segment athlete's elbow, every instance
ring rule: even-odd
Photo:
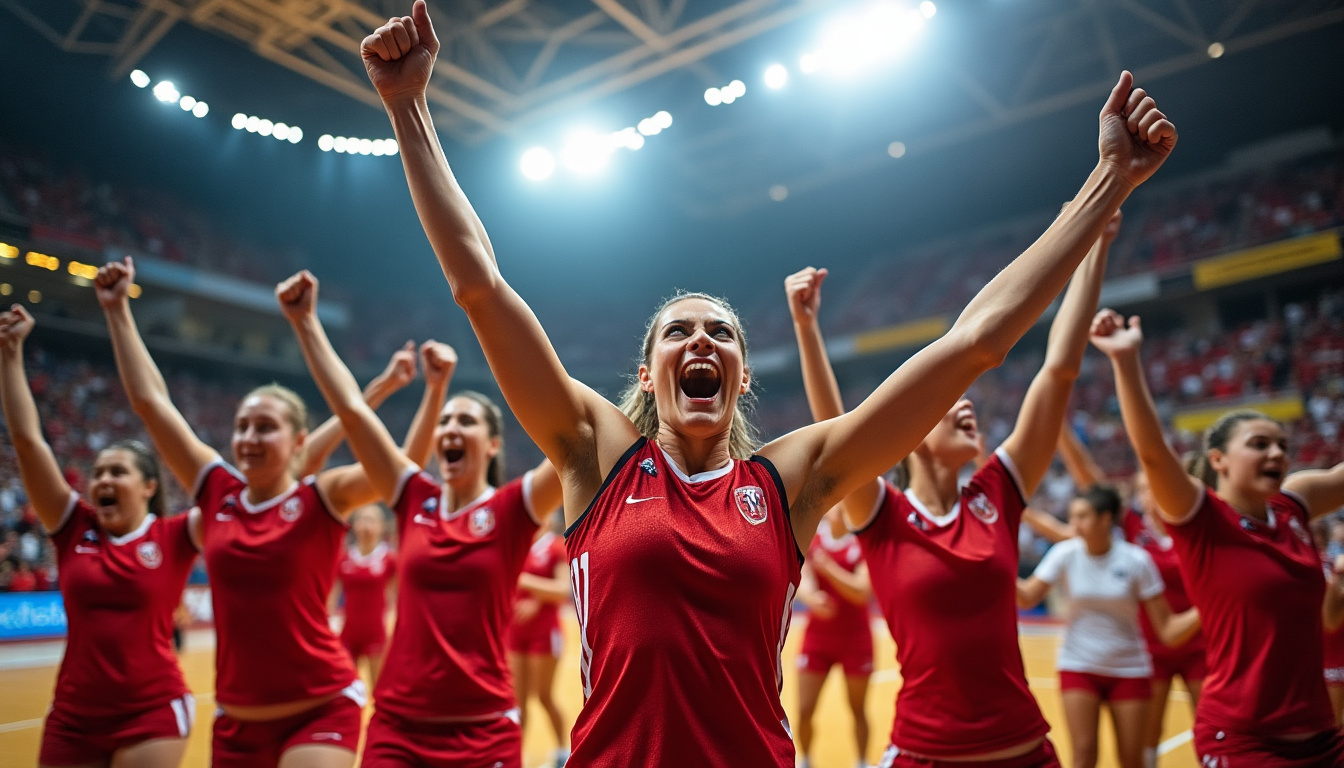
[[[1008,338],[1001,324],[992,322],[987,318],[977,318],[966,323],[959,322],[949,334],[954,337],[954,344],[959,348],[958,355],[979,370],[988,370],[1002,365],[1017,338]]]

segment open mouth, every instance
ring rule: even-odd
[[[1281,482],[1285,476],[1283,470],[1273,469],[1261,471],[1261,475],[1277,482]]]
[[[95,500],[99,508],[106,508],[115,507],[117,504],[117,497],[113,494],[101,494],[97,496]]]
[[[956,422],[956,428],[968,436],[975,437],[977,433],[977,428],[974,415],[968,413],[959,417]]]
[[[445,461],[450,464],[460,461],[465,456],[465,450],[458,448],[449,448],[444,451],[443,454]]]
[[[693,400],[711,400],[717,396],[721,387],[721,375],[715,366],[707,362],[698,362],[687,365],[682,371],[679,383],[682,393],[687,397]]]

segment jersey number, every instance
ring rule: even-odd
[[[571,584],[580,631],[581,647],[581,672],[585,701],[591,696],[592,690],[591,674],[592,652],[587,635],[590,599],[589,570],[589,552],[585,552],[573,559],[570,564]]]

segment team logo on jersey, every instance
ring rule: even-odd
[[[223,501],[224,505],[229,507],[233,507],[237,505],[237,498],[235,494],[229,494],[224,497]]]
[[[301,516],[304,510],[302,501],[297,497],[292,497],[285,501],[281,508],[280,513],[281,518],[287,522],[294,522]]]
[[[1308,545],[1312,543],[1309,535],[1296,517],[1290,517],[1288,523],[1289,527],[1301,542]]]
[[[762,489],[756,486],[744,486],[734,490],[734,497],[738,510],[747,521],[753,525],[758,525],[766,521],[768,517],[768,510],[765,496]]]
[[[422,508],[425,512],[429,512],[431,513],[435,511],[438,505],[438,499],[434,497],[431,497],[424,500],[422,504]]]
[[[658,471],[654,461],[652,458],[647,458],[640,462],[640,468],[650,476],[657,477]]]
[[[921,531],[927,531],[927,524],[923,517],[919,515],[915,510],[909,513],[907,519],[907,523],[913,527]]]
[[[495,528],[495,515],[493,511],[490,507],[484,507],[475,510],[469,515],[468,524],[469,529],[476,537],[483,537],[490,533]]]
[[[999,518],[999,511],[995,505],[982,493],[971,500],[968,506],[973,515],[986,524],[994,524]]]
[[[138,545],[136,549],[136,554],[137,558],[142,565],[149,569],[156,569],[162,564],[163,560],[162,551],[156,542],[148,541]]]
[[[97,553],[100,551],[97,547],[99,539],[97,533],[92,530],[86,530],[83,534],[80,542],[75,545],[75,553],[88,554]]]

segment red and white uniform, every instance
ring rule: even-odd
[[[904,681],[898,695],[891,742],[900,751],[937,759],[998,751],[1044,737],[1049,729],[1028,687],[1018,642],[1016,596],[1019,526],[1025,503],[1018,474],[1009,456],[1001,448],[974,474],[950,512],[934,517],[918,499],[885,482],[871,520],[857,533],[870,570],[875,595],[893,636]]]
[[[782,683],[781,654],[803,561],[791,529],[787,500],[774,467],[762,457],[732,462],[723,468],[687,477],[655,442],[641,438],[617,461],[589,509],[572,525],[565,540],[581,636],[581,675],[586,701],[573,730],[572,768],[619,766],[739,766],[792,768],[795,752],[779,694]]]
[[[352,661],[329,626],[326,604],[348,526],[331,512],[311,475],[275,498],[254,506],[246,500],[246,482],[236,470],[220,461],[203,468],[194,493],[200,509],[205,560],[210,577],[217,637],[216,698],[223,705],[256,706],[284,703],[338,694],[357,680]]]
[[[51,536],[59,567],[59,582],[68,622],[67,645],[56,680],[54,700],[44,733],[41,763],[50,765],[106,760],[114,750],[153,738],[186,737],[195,709],[172,646],[173,617],[197,552],[188,535],[187,514],[163,519],[151,513],[137,529],[117,538],[100,527],[94,509],[73,492],[65,515]]]
[[[1286,735],[1326,731],[1335,726],[1322,672],[1323,664],[1321,608],[1325,587],[1320,561],[1308,531],[1309,515],[1300,498],[1288,493],[1275,494],[1268,500],[1268,520],[1264,523],[1244,516],[1214,493],[1205,489],[1197,505],[1178,523],[1167,522],[1190,596],[1199,609],[1208,649],[1209,672],[1197,710],[1194,731],[1196,750],[1207,765],[1229,756],[1231,766],[1250,743]]]
[[[1327,687],[1344,687],[1344,626],[1332,631],[1326,630],[1324,634],[1324,671]],[[1322,566],[1327,583],[1333,576],[1333,562],[1323,559]]]
[[[426,753],[447,765],[486,758],[512,766],[521,760],[521,737],[503,638],[510,619],[517,580],[537,529],[530,507],[530,473],[497,489],[491,488],[458,511],[448,514],[444,489],[430,475],[408,472],[392,507],[397,519],[401,573],[397,599],[397,621],[375,693],[377,713],[369,731],[363,764],[376,766],[405,754]],[[447,743],[441,729],[420,727],[427,719],[480,723]]]
[[[341,581],[344,599],[345,619],[340,638],[342,644],[354,659],[364,656],[381,656],[386,639],[385,615],[387,590],[396,573],[397,560],[387,543],[379,543],[369,554],[363,554],[354,546],[347,548],[337,566],[337,577]]]
[[[538,600],[539,608],[531,618],[525,621],[513,620],[509,626],[507,638],[508,652],[535,655],[547,655],[559,658],[562,651],[562,636],[559,618],[560,603]],[[564,538],[548,531],[535,541],[529,550],[522,572],[549,579],[554,578],[557,568],[565,559]],[[522,599],[535,599],[526,590],[519,588],[515,597],[515,604]]]
[[[1130,508],[1125,513],[1122,525],[1127,541],[1143,548],[1153,560],[1165,585],[1164,595],[1173,612],[1179,613],[1192,607],[1180,569],[1179,561],[1172,538],[1155,532],[1146,522],[1142,514]],[[1158,637],[1145,610],[1139,610],[1139,621],[1152,662],[1154,679],[1169,680],[1179,673],[1186,682],[1203,680],[1207,673],[1205,654],[1206,646],[1202,629],[1183,645],[1175,648],[1165,645]]]
[[[842,594],[828,578],[818,572],[816,579],[818,589],[827,595],[836,612],[828,619],[809,614],[797,662],[798,668],[825,675],[833,665],[840,664],[846,676],[867,676],[873,669],[873,645],[868,606],[854,603]],[[861,548],[854,534],[847,534],[837,539],[832,535],[830,522],[823,519],[809,549],[809,558],[815,558],[817,551],[824,551],[835,564],[853,574],[864,561]]]

